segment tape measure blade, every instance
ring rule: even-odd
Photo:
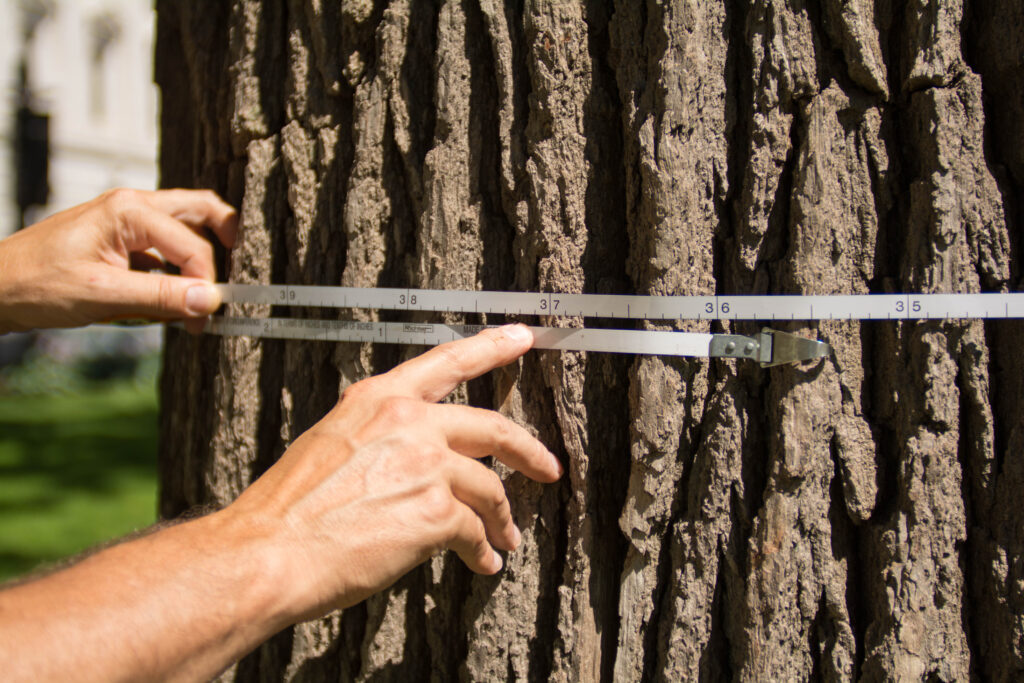
[[[275,319],[274,323],[276,327],[276,331],[281,338],[290,339],[297,339],[308,338],[312,336],[311,331],[301,319]]]
[[[355,288],[319,286],[294,286],[288,288],[286,299],[283,304],[297,306],[310,306],[340,308],[346,306],[346,299]]]
[[[820,297],[822,301],[819,305],[823,310],[819,314],[822,318],[831,319],[870,319],[874,320],[897,319],[906,319],[909,315],[909,309],[907,303],[907,296],[899,294],[879,294],[875,295],[833,295]]]
[[[934,319],[956,319],[1024,317],[1024,297],[1018,294],[994,293],[980,293],[978,294],[952,294],[910,295],[910,304],[912,312],[920,312],[918,317]]]
[[[377,322],[364,322],[347,321],[337,323],[333,331],[337,336],[337,341],[353,341],[367,343],[372,342],[382,337],[380,326],[381,324]]]
[[[618,297],[611,295],[587,295],[561,293],[550,295],[550,314],[562,316],[607,317],[627,317],[628,303],[616,301]],[[546,309],[542,314],[549,314]]]
[[[234,336],[250,335],[258,336],[264,328],[266,321],[257,319],[247,318],[229,318],[216,316],[209,319],[203,331],[214,334]]]
[[[814,297],[782,295],[751,295],[747,296],[717,296],[717,303],[720,317],[724,319],[747,320],[802,320],[809,319],[812,314]]]
[[[549,308],[539,312],[552,315],[634,319],[653,319],[672,320],[697,317],[704,308],[704,302],[693,297],[671,296],[647,296],[643,295],[554,293],[549,295]],[[708,297],[706,301],[712,301],[714,297]]]
[[[278,304],[284,300],[285,287],[272,285],[242,284],[216,284],[224,303]]]
[[[627,312],[619,316],[635,319],[664,320],[690,320],[717,318],[716,297],[712,296],[663,296],[619,295],[623,303],[627,304]]]
[[[663,331],[617,330],[607,329],[530,327],[535,339],[534,348],[540,349],[664,355],[707,357],[713,335],[704,333],[690,333]]]
[[[476,304],[477,293],[469,291],[458,291],[429,289],[427,290],[410,290],[408,302],[409,308],[413,310],[454,312],[462,312],[469,313],[476,312]]]
[[[1015,318],[1024,318],[1024,293],[1013,293],[1011,294],[1005,294],[1001,295],[1001,300],[999,305],[1003,308],[1004,317]]]
[[[503,314],[546,314],[549,295],[544,293],[475,291],[459,290],[410,290],[410,308],[417,310],[474,313]]]
[[[913,317],[923,319],[942,318],[953,317],[963,317],[956,313],[962,309],[965,313],[972,305],[971,301],[975,306],[980,301],[975,296],[967,295],[934,294],[926,297],[910,295],[909,300],[909,309]]]
[[[480,312],[496,314],[548,314],[549,308],[549,294],[529,292],[479,292],[475,298],[479,302]]]
[[[439,343],[438,327],[443,329],[444,325],[409,323],[382,323],[387,329],[386,339],[391,343],[414,344],[426,344],[430,345]]]

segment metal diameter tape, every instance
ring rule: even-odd
[[[657,320],[890,320],[1024,318],[1024,293],[804,295],[669,296],[544,293],[383,288],[269,285],[222,284],[218,287],[225,302],[331,308],[352,308],[498,314],[573,316]]]
[[[327,341],[410,344],[431,346],[471,336],[490,326],[429,323],[335,321],[285,318],[258,318],[212,317],[204,328],[205,332],[219,335]],[[535,339],[533,348],[572,351],[590,351],[637,354],[708,357],[712,340],[716,335],[706,333],[578,328],[529,327]]]

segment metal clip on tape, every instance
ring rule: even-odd
[[[771,367],[776,365],[811,361],[830,356],[831,350],[827,343],[780,331],[764,328],[755,338],[741,335],[717,334],[712,339],[709,351],[710,357],[738,358],[760,361],[761,367]]]

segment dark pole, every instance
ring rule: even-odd
[[[52,0],[35,0],[21,3],[22,19],[22,40],[20,46],[20,54],[13,137],[13,154],[16,202],[18,209],[18,229],[25,227],[27,210],[32,206],[45,206],[49,200],[48,168],[49,164],[49,115],[37,109],[29,77],[29,50],[37,25],[54,9]]]
[[[15,196],[18,209],[18,229],[25,227],[27,210],[32,206],[43,206],[48,202],[49,196],[48,171],[49,151],[49,115],[35,110],[33,106],[33,97],[28,80],[28,68],[26,58],[23,54],[19,66],[19,80],[15,118],[14,145],[15,187]]]
[[[16,93],[16,104],[13,142],[14,150],[13,156],[15,191],[15,201],[17,208],[17,231],[25,227],[25,216],[27,207],[23,202],[23,198],[21,174],[23,165],[22,161],[23,117],[23,112],[27,106],[27,101],[29,97],[27,78],[27,62],[25,54],[25,46],[22,44],[22,55],[19,61],[18,70],[18,87]]]

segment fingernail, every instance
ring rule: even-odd
[[[559,478],[564,474],[564,468],[560,460],[553,454],[549,452],[549,455],[552,462]]]
[[[521,342],[532,341],[533,339],[533,335],[527,327],[521,324],[511,324],[500,327],[505,337],[513,341]]]
[[[207,315],[215,310],[218,304],[216,291],[209,285],[198,284],[192,286],[187,290],[185,300],[186,308],[188,312],[194,315]]]
[[[496,551],[492,550],[494,563],[497,567],[496,571],[500,571],[503,567],[504,563],[502,558],[500,554]]]
[[[518,548],[522,541],[522,535],[520,530],[517,525],[513,525],[514,539],[514,548]]]

